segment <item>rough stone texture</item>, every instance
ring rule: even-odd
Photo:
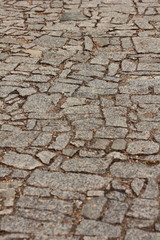
[[[98,198],[94,198],[87,200],[87,202],[83,205],[82,210],[81,212],[82,216],[86,217],[90,219],[95,219],[95,220],[99,218],[103,210],[103,208],[106,203],[107,199],[104,197],[96,197]]]
[[[112,200],[109,205],[108,209],[107,209],[105,214],[104,221],[111,223],[122,223],[123,220],[126,212],[128,208],[128,205],[125,203],[124,203],[117,201]]]
[[[54,172],[56,173],[52,173],[45,171],[38,170],[34,172],[33,173],[29,179],[28,178],[28,183],[34,186],[41,186],[54,188],[58,188],[63,190],[78,191],[84,191],[94,189],[98,189],[103,187],[109,180],[109,179],[94,175],[89,175],[73,173],[60,173]]]
[[[95,235],[100,236],[108,237],[113,238],[119,237],[121,233],[121,228],[122,227],[118,226],[117,227],[110,224],[105,223],[97,221],[91,220],[83,220],[78,227],[76,231],[76,234],[79,235],[85,235],[85,234],[89,236]]]
[[[126,240],[132,240],[136,239],[143,240],[143,239],[150,240],[158,240],[160,236],[160,233],[149,232],[137,229],[129,229],[127,232],[125,239]]]
[[[24,154],[20,154],[13,152],[7,152],[9,153],[5,154],[4,159],[2,161],[4,164],[15,167],[16,168],[26,169],[30,170],[34,169],[39,166],[42,166],[42,164],[31,156],[32,155]]]
[[[153,154],[158,152],[159,150],[159,144],[155,143],[156,142],[146,141],[134,141],[136,142],[131,142],[129,143],[127,148],[127,152],[131,154]]]
[[[2,0],[0,4],[0,143],[0,212],[1,219],[0,232],[0,240],[99,240],[120,239],[135,240],[160,239],[159,213],[160,139],[160,64],[159,55],[160,51],[159,18],[160,11],[159,0],[37,0]]]
[[[73,159],[66,161],[62,164],[61,168],[66,171],[83,172],[102,174],[105,173],[106,170],[111,163],[112,161],[111,159],[107,159],[93,158],[76,158],[78,159]]]

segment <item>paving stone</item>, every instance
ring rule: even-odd
[[[154,200],[147,201],[144,199],[134,199],[132,202],[132,204],[129,211],[128,211],[126,215],[131,217],[143,219],[150,219],[148,220],[156,219],[158,217],[159,213],[158,205],[156,205],[156,201]],[[138,201],[133,201],[136,200]]]
[[[69,202],[63,200],[55,199],[52,198],[48,199],[41,198],[38,196],[23,196],[21,197],[20,197],[17,203],[17,206],[23,208],[35,209],[42,210],[49,210],[56,213],[57,212],[68,214],[71,214],[73,210],[73,204]]]
[[[142,179],[136,178],[131,182],[131,186],[134,193],[138,196],[140,193],[144,185],[144,180]]]
[[[55,142],[51,143],[51,146],[50,144],[49,149],[62,150],[64,149],[62,148],[65,148],[69,142],[70,138],[70,133],[63,133],[61,134],[57,137]]]
[[[122,223],[126,212],[127,212],[128,206],[126,203],[124,203],[117,201],[112,200],[109,204],[109,206],[107,210],[105,211],[105,215],[104,220],[105,222],[114,223],[114,224],[117,223]]]
[[[55,214],[53,211],[43,209],[45,210],[41,211],[43,210],[33,209],[18,208],[18,210],[16,212],[17,215],[21,217],[33,219],[33,220],[54,222],[63,222],[65,218],[68,223],[73,221],[73,220],[71,217],[70,220],[68,216],[68,219],[64,214],[56,212]]]
[[[160,9],[158,0],[92,0],[34,1],[2,0],[0,4],[0,50],[0,75],[1,79],[0,86],[0,156],[1,165],[0,200],[1,230],[0,239],[7,240],[19,239],[36,240],[96,240],[123,239],[128,240],[139,239],[159,239],[159,189],[160,161],[159,147],[160,139],[160,83],[159,79],[160,67],[159,55],[160,51],[159,28],[160,30],[159,17]]]
[[[110,127],[103,127],[101,128],[96,132],[95,137],[100,138],[109,138],[107,139],[114,138],[112,139],[117,138],[125,138],[126,135],[128,131],[126,128],[122,128]]]
[[[123,160],[127,160],[127,156],[122,153],[114,151],[115,152],[110,152],[107,156],[108,158],[115,159]]]
[[[93,235],[97,236],[101,236],[113,238],[119,237],[121,233],[121,227],[119,226],[114,226],[110,224],[104,223],[99,221],[89,220],[83,220],[78,226],[76,231],[76,235],[84,235],[93,236]]]
[[[74,155],[78,150],[77,149],[67,148],[68,149],[63,149],[62,152],[64,155],[71,157],[75,156]]]
[[[81,212],[82,216],[86,217],[90,219],[95,219],[95,220],[99,218],[101,215],[103,208],[106,203],[107,199],[104,197],[97,197],[95,198],[94,196],[94,198],[87,200],[85,204],[83,206]]]
[[[160,233],[153,232],[149,232],[141,230],[134,228],[136,229],[130,229],[128,230],[126,235],[125,240],[133,240],[137,239],[142,240],[142,239],[151,240],[158,240],[160,236]]]
[[[111,147],[111,148],[115,150],[124,150],[126,147],[126,141],[123,139],[118,139],[114,140],[114,141]]]
[[[106,196],[109,200],[110,199],[120,201],[124,201],[126,198],[126,194],[118,191],[114,191],[107,193]]]
[[[46,47],[51,48],[63,47],[65,44],[67,40],[67,38],[63,38],[48,36],[49,35],[45,35],[41,36],[42,37],[36,39],[34,42],[35,44]]]
[[[15,229],[20,233],[32,233],[32,232],[36,233],[38,232],[44,234],[51,235],[51,236],[59,234],[68,234],[71,229],[71,224],[65,223],[50,223],[46,222],[45,224],[42,224],[42,222],[24,218],[16,216],[6,216],[2,218],[1,223],[1,229],[2,231],[13,232],[15,231]]]
[[[95,149],[100,149],[104,150],[107,149],[108,145],[109,147],[110,141],[106,139],[96,139],[91,143],[93,144],[89,145],[90,148]]]
[[[106,169],[108,168],[112,161],[111,159],[95,158],[77,158],[75,159],[71,159],[67,161],[64,162],[61,166],[62,169],[66,171],[83,172],[94,173],[101,174],[105,173]]]
[[[93,132],[91,131],[82,131],[84,130],[81,131],[77,130],[76,132],[75,139],[90,140],[93,138]]]
[[[154,222],[154,220],[139,219],[129,219],[127,222],[127,226],[130,228],[142,228],[143,229],[144,228],[153,226]]]
[[[147,37],[135,37],[134,36],[133,41],[135,45],[136,51],[139,53],[149,53],[147,52],[155,53],[159,53],[160,51],[159,42],[160,44],[160,40],[159,38]]]
[[[45,164],[49,164],[51,159],[56,156],[56,153],[49,151],[41,151],[43,152],[39,152],[36,156]]]
[[[51,133],[47,133],[44,132],[40,133],[36,139],[32,142],[32,146],[43,146],[47,145],[51,142],[52,136],[52,134]]]
[[[127,152],[130,154],[153,154],[158,152],[159,150],[159,144],[156,143],[151,141],[132,141],[134,142],[130,142],[128,143]]]
[[[25,234],[21,233],[23,234],[19,233],[15,233],[11,234],[5,234],[0,236],[0,240],[12,240],[17,238],[18,240],[18,238],[21,239],[28,239],[31,237],[27,234]]]
[[[24,154],[19,154],[15,152],[13,152],[11,151],[4,155],[4,157],[2,161],[4,164],[15,167],[15,168],[26,169],[30,170],[34,169],[39,166],[42,166],[42,164],[31,156],[32,155]]]
[[[83,194],[79,194],[81,193],[67,191],[57,190],[53,190],[49,193],[53,196],[57,196],[57,197],[69,200],[85,200],[85,195]]]
[[[12,178],[22,178],[22,179],[27,177],[29,174],[29,172],[25,170],[15,169],[12,174]]]
[[[60,94],[53,94],[49,95],[45,94],[34,94],[36,95],[29,96],[27,99],[27,100],[23,106],[23,109],[27,112],[45,113],[45,112],[53,110],[55,105],[57,104],[60,99]]]
[[[31,77],[27,78],[26,79],[27,82],[49,82],[47,81],[51,78],[48,76],[40,75],[36,74],[38,75],[32,75]]]
[[[149,178],[148,181],[146,188],[143,194],[142,193],[142,198],[151,199],[156,199],[159,195],[159,188],[157,183],[155,179]]]
[[[156,231],[159,231],[160,233],[160,224],[158,223],[156,223],[155,226]]]
[[[136,63],[130,60],[126,60],[128,59],[122,61],[122,69],[123,71],[130,72],[131,71],[132,72],[136,70]]]
[[[30,185],[37,186],[41,186],[54,188],[58,188],[62,190],[74,191],[83,191],[100,189],[108,183],[108,178],[104,178],[96,175],[91,175],[72,173],[67,173],[67,174],[55,172],[50,172],[37,170],[32,173],[30,179],[29,177],[28,182]]]
[[[156,178],[159,174],[160,170],[160,166],[159,165],[155,166],[146,166],[145,164],[141,164],[135,163],[135,164],[123,162],[116,162],[118,163],[113,163],[111,167],[110,168],[111,173],[113,176],[125,178]]]
[[[112,187],[116,190],[123,190],[121,191],[126,190],[126,187],[119,181],[115,179],[116,180],[112,180]]]
[[[79,21],[87,19],[86,18],[81,12],[77,11],[73,12],[75,11],[70,11],[72,12],[64,12],[61,17],[60,20],[63,21]]]
[[[0,170],[0,177],[2,178],[8,176],[11,172],[11,170],[7,168],[3,167],[1,167]]]
[[[90,37],[86,36],[85,39],[85,49],[89,51],[92,51],[93,45],[92,39]]]
[[[105,151],[101,150],[98,151],[94,150],[87,151],[85,150],[80,150],[79,153],[80,157],[89,157],[93,158],[91,157],[95,158],[93,157],[97,158],[100,157],[104,157],[105,155]]]

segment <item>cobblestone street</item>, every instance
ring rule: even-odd
[[[160,240],[160,0],[0,0],[0,121],[1,125],[0,132],[0,240]]]

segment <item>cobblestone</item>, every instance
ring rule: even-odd
[[[160,5],[158,0],[38,0],[0,0],[0,9],[0,141],[0,240],[24,239],[29,240],[104,240],[114,239],[129,240],[158,240],[160,236],[159,216],[160,172],[160,66],[159,55],[160,51],[159,22]]]

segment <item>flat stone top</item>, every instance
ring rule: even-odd
[[[160,64],[159,58],[160,50],[159,20],[160,7],[158,0],[62,0],[28,0],[24,1],[14,0],[2,0],[0,4],[0,121],[0,213],[1,217],[0,226],[0,240],[24,239],[29,240],[104,240],[112,239],[135,240],[160,240],[159,208],[160,190]]]

